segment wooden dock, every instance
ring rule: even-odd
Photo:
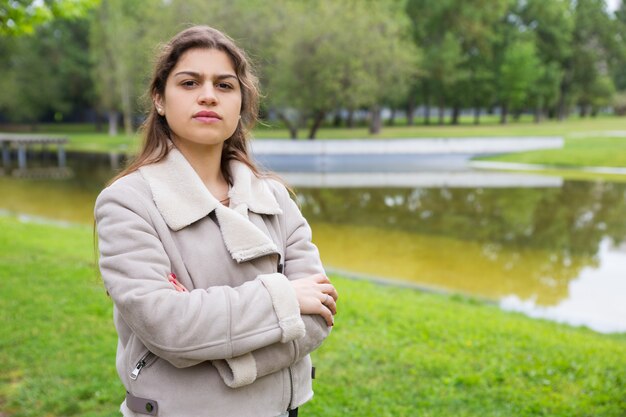
[[[67,137],[32,134],[24,134],[0,133],[0,144],[2,151],[2,163],[4,168],[7,169],[11,166],[11,151],[14,147],[17,151],[17,157],[18,169],[22,171],[27,168],[27,151],[29,147],[39,145],[43,147],[54,144],[57,148],[58,164],[59,168],[65,168],[66,164],[66,157],[64,145],[68,143]]]

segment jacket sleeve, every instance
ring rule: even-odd
[[[242,356],[213,362],[226,384],[232,387],[239,387],[252,383],[255,379],[283,369],[292,365],[319,347],[329,334],[331,329],[320,315],[302,315],[306,330],[305,337],[295,339],[289,343],[277,343],[251,352]],[[317,247],[312,242],[312,233],[310,227],[295,203],[291,199],[284,187],[280,184],[279,199],[283,208],[283,228],[286,232],[286,238],[284,266],[284,273],[289,280],[303,278],[318,273],[325,273],[323,268]]]
[[[195,289],[187,293],[177,292],[167,280],[172,266],[151,218],[157,212],[148,210],[148,204],[130,187],[116,186],[105,189],[97,199],[95,211],[100,253],[100,269],[105,286],[125,322],[150,351],[179,367],[188,367],[207,360],[231,358],[277,343],[288,343],[304,335],[304,326],[295,294],[287,279],[281,274],[263,275],[238,287],[218,286],[205,289]]]

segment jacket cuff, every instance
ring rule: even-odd
[[[300,309],[295,292],[288,280],[283,274],[277,273],[272,274],[266,274],[258,276],[268,291],[272,300],[273,306],[279,321],[279,325],[282,330],[282,335],[281,342],[286,343],[305,336],[305,328],[304,323],[300,314]]]
[[[216,368],[222,379],[227,386],[231,388],[239,388],[253,383],[257,377],[256,361],[251,353],[248,353],[238,357],[228,359],[211,361]]]

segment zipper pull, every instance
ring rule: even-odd
[[[141,370],[145,365],[146,364],[145,360],[140,360],[137,364],[135,368],[133,370],[130,375],[130,377],[132,380],[136,380]]]
[[[130,378],[133,380],[136,380],[138,376],[141,371],[146,365],[146,358],[149,356],[150,352],[149,352],[143,356],[138,362],[133,370],[130,374]]]

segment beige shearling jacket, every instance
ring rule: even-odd
[[[330,330],[320,316],[301,315],[295,293],[288,281],[323,272],[318,251],[311,241],[311,230],[283,185],[274,180],[257,178],[246,165],[236,161],[229,162],[234,182],[229,193],[230,205],[225,207],[211,195],[186,159],[173,147],[163,161],[146,166],[116,181],[102,191],[96,202],[95,210],[100,256],[100,269],[105,286],[114,303],[114,322],[119,336],[116,363],[118,373],[127,391],[134,396],[152,401],[156,406],[151,413],[162,417],[223,416],[272,417],[301,405],[312,397],[311,364],[309,354],[321,344]],[[178,292],[167,279],[173,272],[189,293]],[[126,401],[120,406],[123,416],[143,416],[129,409]]]

